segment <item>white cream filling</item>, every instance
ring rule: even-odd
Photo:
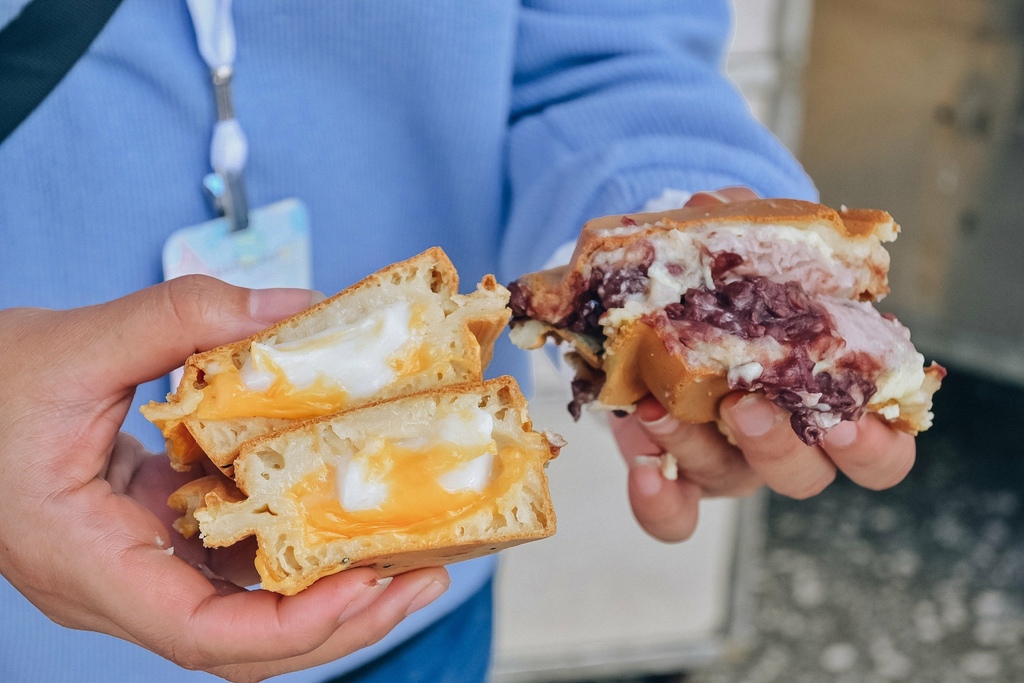
[[[876,406],[890,401],[909,402],[918,393],[924,380],[924,358],[911,343],[909,330],[900,323],[884,318],[875,311],[870,303],[837,300],[829,298],[820,300],[832,317],[838,335],[845,339],[847,352],[862,351],[881,361],[885,369],[876,380],[877,391],[869,401]],[[832,368],[826,367],[816,368],[815,372]]]
[[[730,367],[728,371],[727,378],[730,386],[734,386],[742,382],[747,384],[751,384],[762,376],[764,368],[759,362],[751,361]]]
[[[536,320],[529,319],[515,324],[509,329],[509,337],[513,344],[519,348],[524,349],[535,349],[541,347],[549,330],[548,325]]]
[[[795,280],[803,283],[812,291],[825,291],[851,297],[865,286],[863,269],[846,266],[835,258],[835,251],[819,230],[780,226],[738,223],[684,231],[670,230],[652,233],[648,238],[655,251],[655,258],[648,270],[648,291],[627,296],[623,309],[613,309],[605,314],[602,323],[613,331],[623,323],[680,300],[687,290],[703,286],[713,290],[712,255],[729,252],[738,254],[745,262],[730,272],[735,276],[761,276],[780,282]],[[881,248],[879,244],[866,240],[862,243],[848,240],[844,244],[844,253],[855,262],[869,262],[874,257],[873,250]],[[628,265],[625,249],[620,248],[596,255],[593,264],[607,272]],[[680,272],[671,274],[667,265]]]
[[[397,302],[368,313],[360,320],[351,324],[337,325],[305,338],[286,342],[254,342],[251,346],[250,357],[241,369],[241,379],[246,388],[255,391],[266,391],[278,377],[278,369],[288,383],[299,390],[308,388],[319,380],[344,392],[353,398],[368,398],[398,378],[390,361],[413,337],[410,327],[412,313],[408,302]]]

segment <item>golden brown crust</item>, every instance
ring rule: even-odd
[[[822,223],[830,225],[840,235],[851,238],[865,238],[873,236],[886,241],[894,224],[891,215],[881,210],[844,208],[838,212],[825,205],[793,199],[758,199],[744,202],[683,208],[661,212],[641,213],[606,216],[588,221],[583,228],[583,237],[607,238],[609,232],[629,225],[646,226],[643,232],[669,229],[688,230],[713,224],[739,221],[755,225],[776,224],[802,227]]]
[[[596,251],[607,251],[627,245],[639,237],[669,230],[686,231],[717,224],[740,223],[758,225],[783,225],[804,229],[817,225],[826,225],[843,237],[856,240],[874,238],[889,242],[893,223],[892,217],[884,211],[844,209],[843,214],[821,204],[789,199],[762,199],[744,202],[707,206],[683,208],[669,211],[606,216],[588,221],[583,228],[572,263],[587,259]],[[631,225],[639,228],[634,232],[626,232]]]
[[[196,510],[213,502],[236,502],[244,500],[245,496],[235,485],[233,481],[222,475],[209,475],[189,482],[182,486],[171,494],[167,502],[168,506],[182,515],[174,523],[174,528],[187,539],[199,532],[199,526],[194,514]]]
[[[658,331],[640,321],[633,321],[619,329],[605,358],[606,381],[597,400],[608,406],[630,406],[649,394],[658,399],[670,414],[679,420],[691,423],[711,422],[717,418],[719,401],[730,391],[724,372],[688,366],[684,358],[670,351]]]
[[[855,209],[843,208],[838,212],[847,233],[852,236],[862,236],[875,235],[883,242],[893,241],[899,233],[900,228],[889,213],[881,210],[871,209]]]
[[[166,449],[172,468],[177,471],[186,472],[190,470],[193,464],[201,460],[206,455],[182,420],[172,420],[163,425],[162,430],[165,439]]]
[[[494,346],[504,330],[507,326],[512,313],[510,309],[506,308],[499,313],[490,317],[470,320],[467,328],[474,338],[479,350],[481,367],[486,368],[492,359]],[[478,290],[494,293],[504,289],[496,280],[493,275],[487,274],[478,285]]]
[[[892,419],[883,417],[879,412],[884,406],[869,405],[869,410],[875,413],[888,424],[895,429],[906,432],[915,436],[931,427],[932,421],[932,397],[939,389],[946,372],[944,368],[933,362],[930,366],[924,368],[925,378],[920,389],[918,402],[910,406],[901,405],[900,416]]]

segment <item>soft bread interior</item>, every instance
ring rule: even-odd
[[[449,384],[480,380],[493,351],[493,344],[508,321],[508,292],[487,275],[471,295],[458,295],[458,279],[455,269],[441,249],[435,247],[415,257],[386,268],[313,307],[245,340],[190,357],[186,365],[183,380],[174,394],[169,395],[167,403],[150,403],[142,412],[162,430],[173,467],[183,471],[204,454],[228,473],[242,443],[286,426],[299,419],[356,406],[367,402]],[[355,323],[396,302],[405,302],[415,307],[421,317],[422,342],[432,360],[416,371],[401,375],[367,397],[349,396],[315,412],[287,418],[263,415],[241,415],[226,417],[204,415],[203,400],[211,379],[219,373],[236,372],[250,362],[252,343],[277,344],[293,342]]]
[[[256,564],[266,589],[292,595],[321,577],[353,567],[372,566],[388,576],[413,569],[471,558],[555,533],[555,521],[544,470],[546,462],[557,454],[561,439],[534,432],[520,391],[512,378],[505,377],[483,383],[441,388],[315,419],[245,444],[234,466],[236,488],[223,478],[211,477],[188,484],[169,501],[184,515],[176,526],[184,532],[200,528],[205,546],[223,547],[255,534],[259,547]],[[406,520],[394,527],[349,525],[321,512],[326,508],[344,514],[330,497],[336,495],[337,477],[370,443],[415,443],[448,418],[476,410],[487,412],[498,453],[487,490],[476,500],[435,519]]]

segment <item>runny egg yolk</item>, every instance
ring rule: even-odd
[[[380,532],[421,533],[443,527],[492,503],[522,477],[526,462],[525,453],[515,445],[498,446],[493,440],[485,447],[440,442],[421,448],[411,448],[392,441],[382,441],[369,449],[365,449],[342,467],[326,466],[308,475],[288,492],[304,514],[309,542],[314,543]],[[353,500],[352,491],[345,492],[345,479],[350,479],[352,462],[358,462],[364,490],[350,510],[344,506],[345,498]],[[485,478],[471,483],[465,474],[483,459],[489,460]],[[458,488],[451,487],[452,480],[467,484]]]
[[[250,356],[242,367],[207,373],[204,378],[207,385],[196,412],[197,418],[206,420],[257,417],[301,419],[339,411],[354,401],[369,398],[389,385],[431,370],[443,360],[443,351],[424,342],[426,307],[399,303],[375,311],[354,324],[335,327],[303,339],[286,342],[254,342],[250,347]]]

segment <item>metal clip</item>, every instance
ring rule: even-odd
[[[203,181],[204,187],[216,211],[227,218],[232,232],[246,229],[249,224],[249,208],[243,173],[239,166],[239,170],[217,171],[206,176]],[[211,72],[214,88],[218,122],[228,121],[234,118],[233,102],[231,89],[232,71],[231,66],[221,66]]]

